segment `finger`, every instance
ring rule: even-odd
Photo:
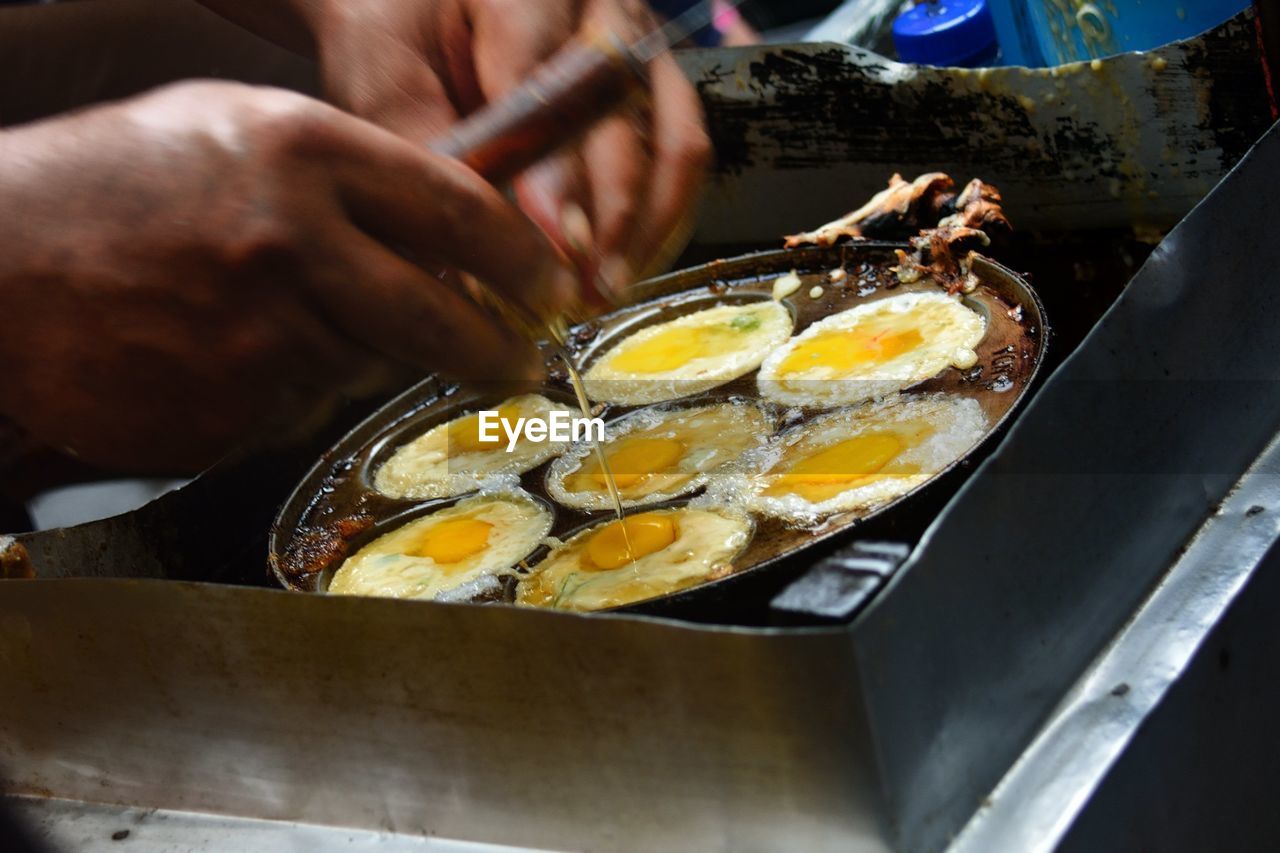
[[[353,226],[334,234],[332,242],[345,260],[339,268],[347,275],[316,282],[327,316],[347,334],[367,345],[424,371],[439,370],[459,378],[475,380],[521,380],[542,378],[542,366],[534,346],[522,335],[504,327],[469,300],[389,250]]]
[[[593,203],[589,188],[587,169],[580,151],[567,148],[531,167],[515,183],[516,197],[521,208],[546,235],[567,260],[584,274],[594,268],[595,238],[591,224]]]
[[[402,33],[390,32],[376,26],[338,28],[326,44],[320,67],[325,91],[332,102],[346,110],[386,128],[415,144],[425,144],[448,129],[459,118],[452,93],[424,59],[422,51]]]
[[[472,0],[474,23],[474,65],[478,86],[485,100],[492,103],[524,83],[533,72],[573,39],[580,28],[585,4],[579,0],[565,0],[555,3],[533,4],[516,0]],[[588,285],[584,289],[587,296],[592,293],[589,283],[594,277],[595,257],[593,234],[575,233],[574,222],[582,212],[591,223],[592,196],[586,167],[578,151],[565,151],[532,168],[515,183],[519,204],[574,266]]]
[[[529,3],[524,0],[471,0],[467,4],[471,13],[474,36],[472,40],[477,81],[484,97],[491,102],[521,85],[531,71],[544,62],[572,38],[579,28],[584,4],[581,0],[564,0],[554,3]]]
[[[648,202],[641,218],[642,228],[637,228],[628,255],[638,269],[645,269],[656,260],[670,262],[683,246],[672,246],[693,219],[696,198],[712,156],[712,149],[705,127],[701,102],[676,62],[667,54],[651,64],[653,87],[653,172],[648,184]],[[658,258],[658,254],[668,254],[672,257]]]
[[[343,115],[345,138],[334,140],[335,150],[330,150],[343,202],[355,222],[389,246],[402,247],[415,261],[430,272],[441,266],[453,267],[476,275],[498,294],[535,318],[558,316],[572,301],[577,291],[576,280],[535,225],[493,187],[461,164],[420,148],[355,119]]]
[[[643,111],[632,110],[627,113],[606,120],[593,131],[586,143],[586,155],[592,180],[596,245],[601,257],[600,278],[614,300],[618,298],[620,289],[632,283],[633,265],[628,248],[637,241],[635,233],[645,225],[641,220],[646,207],[653,170],[653,159],[647,142],[648,120]]]
[[[529,169],[515,184],[516,197],[521,207],[547,236],[565,261],[576,273],[578,294],[582,306],[606,307],[612,303],[612,295],[599,292],[597,285],[598,254],[591,217],[591,204],[584,163],[578,151],[563,151]],[[576,304],[571,310],[579,311]]]

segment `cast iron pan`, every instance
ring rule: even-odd
[[[624,608],[631,611],[683,614],[756,590],[773,591],[798,571],[860,530],[927,503],[926,494],[954,476],[997,433],[1026,394],[1043,363],[1047,333],[1041,302],[1023,279],[992,261],[980,257],[973,266],[980,285],[964,302],[987,318],[987,334],[978,348],[979,363],[967,372],[951,368],[907,393],[945,392],[974,398],[981,404],[990,425],[986,438],[966,456],[922,486],[869,512],[838,514],[815,530],[794,528],[774,519],[757,518],[754,537],[727,577]],[[270,566],[281,585],[304,593],[322,591],[345,556],[382,533],[461,498],[421,501],[390,499],[370,487],[374,470],[399,447],[437,424],[467,412],[495,406],[511,391],[462,386],[431,376],[380,408],[325,453],[286,500],[275,521],[269,541]],[[900,244],[864,242],[750,254],[673,273],[635,286],[631,305],[573,329],[571,346],[579,363],[587,365],[635,329],[719,304],[770,298],[773,280],[794,268],[803,285],[783,302],[794,312],[796,334],[815,320],[862,303],[916,290],[938,290],[932,281],[901,285],[892,269]],[[521,476],[521,486],[554,511],[553,535],[562,538],[612,515],[557,506],[543,487],[548,462]],[[719,388],[664,405],[696,405],[755,396],[755,372]],[[538,392],[569,404],[573,397],[563,368],[549,349],[544,349],[551,376]],[[611,405],[600,415],[608,421],[639,408]],[[831,283],[828,273],[840,267],[848,273],[842,282]],[[824,288],[819,299],[808,295],[815,284]]]

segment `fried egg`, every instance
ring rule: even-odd
[[[551,529],[551,513],[522,492],[473,497],[408,523],[376,539],[345,560],[332,578],[327,591],[335,594],[377,596],[417,599],[466,600],[497,588],[501,576],[515,573],[513,567],[536,549]]]
[[[603,450],[624,506],[636,506],[669,500],[702,487],[716,470],[737,460],[747,450],[762,443],[773,431],[772,423],[757,406],[745,403],[728,403],[684,410],[642,410],[609,426]],[[613,504],[594,444],[581,444],[556,460],[547,474],[547,489],[551,496],[563,505],[586,510],[605,510]]]
[[[507,452],[508,438],[504,429],[496,429],[499,439],[482,439],[479,432],[479,414],[474,412],[438,425],[397,450],[376,472],[373,483],[377,491],[389,497],[403,499],[429,499],[455,496],[478,489],[484,482],[500,475],[518,475],[530,470],[560,452],[568,445],[564,442],[531,442],[522,435],[511,452]],[[500,419],[513,429],[519,418],[548,419],[551,411],[562,410],[573,414],[575,410],[536,394],[511,397],[496,408]],[[496,431],[490,426],[490,436]]]
[[[516,600],[518,604],[567,610],[590,611],[626,605],[665,595],[732,572],[732,563],[750,541],[753,526],[745,516],[731,514],[725,510],[680,508],[627,515],[625,539],[621,522],[612,520],[581,531],[551,553],[517,587]]]
[[[782,305],[769,300],[743,304],[718,306],[645,328],[631,335],[592,364],[583,378],[590,399],[621,404],[646,404],[675,399],[708,390],[746,374],[760,366],[770,352],[789,338],[793,327],[792,314]]]
[[[986,333],[986,320],[955,298],[939,292],[913,292],[871,302],[819,320],[764,360],[757,382],[763,397],[785,404],[822,408],[853,404],[882,397],[931,378],[950,366],[966,369],[977,363],[976,348]]]
[[[985,436],[988,424],[979,402],[971,398],[936,394],[919,397],[899,397],[821,416],[777,436],[772,444],[749,460],[756,473],[748,474],[749,509],[806,523],[836,512],[872,508],[913,490],[961,457]]]

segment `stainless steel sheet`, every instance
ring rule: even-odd
[[[796,843],[808,849],[880,849],[870,749],[861,719],[851,652],[845,631],[781,633],[698,628],[639,619],[605,619],[505,608],[303,595],[278,591],[167,582],[86,579],[9,582],[0,593],[0,762],[3,790],[497,842],[581,849],[776,849]]]
[[[973,812],[1084,666],[1123,623],[1233,484],[1280,429],[1280,290],[1274,286],[1274,270],[1280,267],[1280,243],[1272,235],[1280,206],[1268,188],[1280,170],[1280,132],[1274,127],[1226,180],[1167,237],[1081,347],[1052,376],[999,448],[960,491],[880,597],[854,626],[854,642],[896,837],[906,850],[936,849]]]
[[[952,845],[951,853],[983,853],[1007,850],[1038,853],[1060,849],[1060,844],[1145,722],[1208,643],[1211,633],[1257,572],[1275,571],[1280,537],[1280,440],[1278,436],[1198,533],[1137,614],[1108,645],[1055,710],[1051,718]],[[1162,842],[1130,823],[1106,841],[1116,850],[1138,837],[1149,850],[1193,846],[1198,843],[1177,834],[1189,824],[1200,829],[1200,839],[1212,833],[1213,820],[1203,818],[1203,809],[1215,807],[1207,802],[1190,819],[1160,821]],[[1259,806],[1257,796],[1245,799],[1234,816],[1220,819],[1225,824]],[[1217,836],[1214,840],[1241,850],[1247,848],[1240,837]],[[1214,737],[1212,732],[1182,728],[1176,737]],[[1261,755],[1269,754],[1265,733],[1249,729],[1247,738],[1260,738]],[[1181,744],[1168,744],[1171,755],[1195,754]],[[1245,838],[1262,839],[1267,830],[1259,827],[1255,833],[1245,829]],[[1226,790],[1238,793],[1245,782],[1232,778]],[[1211,771],[1200,784],[1218,784]],[[1267,686],[1244,681],[1251,692]],[[1217,670],[1222,660],[1209,643]],[[1167,814],[1168,800],[1160,800],[1159,812]],[[1076,849],[1098,849],[1088,844],[1075,844]],[[1171,784],[1181,787],[1186,781],[1180,778]],[[1253,649],[1253,654],[1266,655],[1265,649]],[[1218,713],[1209,717],[1217,725]]]

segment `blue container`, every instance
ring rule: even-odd
[[[1103,57],[1127,51],[1147,50],[1196,35],[1221,23],[1249,6],[1249,0],[1099,0],[1065,3],[1060,0],[988,0],[1001,51],[1003,64],[1034,66],[1054,65]]]
[[[898,16],[893,25],[892,33],[899,60],[906,63],[951,67],[977,67],[998,64],[999,48],[996,31],[986,0],[933,0],[910,8]]]

